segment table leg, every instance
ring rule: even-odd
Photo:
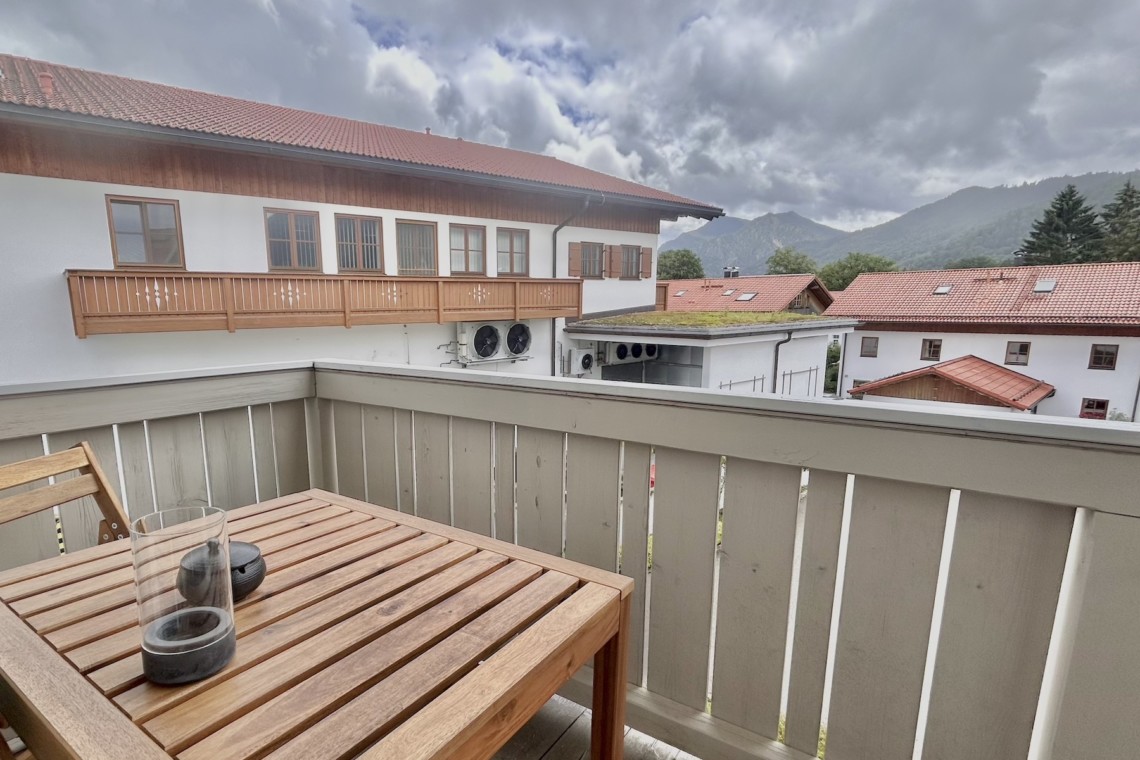
[[[624,746],[627,673],[631,596],[622,599],[618,630],[614,635],[594,656],[591,752],[591,760],[621,760]]]

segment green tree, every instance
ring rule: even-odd
[[[816,273],[818,268],[816,262],[807,255],[790,246],[785,246],[777,249],[767,260],[767,274],[772,275]]]
[[[657,280],[697,279],[705,277],[703,267],[699,258],[690,249],[681,249],[679,250],[672,250],[661,253],[658,259]]]
[[[1061,264],[1104,260],[1104,233],[1094,211],[1073,185],[1069,183],[1054,199],[1041,218],[1034,222],[1029,236],[1022,244],[1022,264]]]
[[[842,259],[823,266],[818,272],[818,276],[829,290],[837,291],[845,289],[859,274],[866,272],[885,272],[898,271],[898,266],[894,261],[882,256],[866,253],[852,252]]]
[[[838,378],[839,364],[841,353],[841,348],[839,342],[834,341],[828,345],[826,356],[825,374],[824,393],[836,393],[838,385]]]
[[[1115,197],[1114,202],[1105,205],[1101,215],[1103,220],[1105,235],[1105,252],[1107,260],[1124,261],[1140,261],[1140,192],[1129,179]]]
[[[969,256],[947,262],[943,267],[944,270],[951,270],[981,268],[997,267],[1010,264],[1007,262],[1002,262],[992,256],[984,255],[977,255],[975,256]]]

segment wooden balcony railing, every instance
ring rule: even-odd
[[[67,271],[75,335],[181,331],[287,327],[339,326],[403,323],[438,323],[502,319],[525,319],[581,316],[581,281],[564,279],[428,278],[302,274],[245,274],[151,271]]]
[[[0,464],[90,441],[134,518],[160,506],[209,504],[229,508],[316,486],[634,577],[628,723],[704,759],[812,760],[825,723],[828,759],[992,758],[1069,760],[1136,757],[1140,708],[1140,501],[1140,439],[1132,425],[1009,415],[981,417],[853,403],[730,396],[697,390],[516,376],[478,377],[464,371],[318,361],[265,368],[116,378],[89,385],[0,388]],[[46,511],[0,526],[0,570],[59,554],[54,518]],[[94,544],[98,509],[92,504],[60,512],[68,552]],[[93,681],[117,676],[119,664],[83,654]],[[584,672],[563,693],[588,701]]]

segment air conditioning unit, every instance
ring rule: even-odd
[[[571,349],[569,356],[570,367],[569,368],[569,374],[576,376],[580,376],[591,372],[595,364],[595,359],[594,350],[589,348],[582,349]]]
[[[607,344],[605,355],[606,364],[619,364],[646,361],[654,359],[659,355],[659,347],[655,344],[629,343],[622,342],[618,343],[612,342]]]
[[[469,364],[495,360],[514,360],[522,357],[529,352],[532,342],[531,330],[526,323],[494,322],[486,323],[457,323],[457,334],[458,357],[461,362]]]

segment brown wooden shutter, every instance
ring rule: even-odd
[[[653,275],[653,249],[650,247],[641,247],[640,276],[643,279],[651,278]]]
[[[610,245],[606,247],[607,270],[603,275],[609,277],[621,277],[622,273],[622,246],[618,245]]]
[[[579,242],[569,242],[568,269],[567,273],[569,277],[581,277],[582,271],[582,244]]]

